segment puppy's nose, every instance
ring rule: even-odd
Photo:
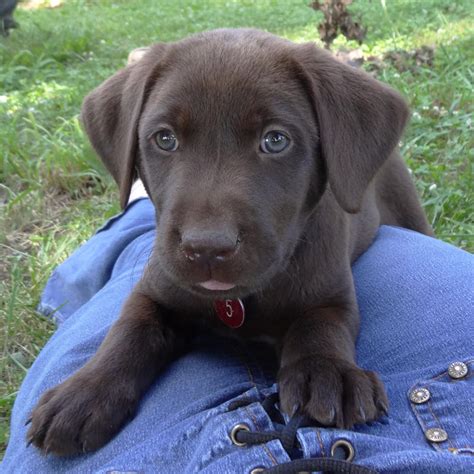
[[[226,261],[236,254],[239,244],[239,240],[237,236],[233,236],[223,233],[198,231],[190,231],[183,234],[181,240],[181,246],[184,256],[190,261],[199,264],[207,264]]]

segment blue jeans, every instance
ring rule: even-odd
[[[36,473],[43,472],[173,472],[246,473],[257,467],[269,467],[290,461],[290,455],[278,440],[240,447],[232,443],[229,433],[236,424],[245,423],[252,431],[265,432],[275,430],[275,422],[262,404],[264,398],[275,392],[275,361],[266,346],[226,340],[216,336],[197,335],[189,353],[178,359],[163,372],[142,400],[137,415],[109,443],[97,452],[68,458],[41,455],[34,446],[27,447],[25,420],[42,393],[71,375],[94,354],[142,271],[150,252],[155,235],[154,210],[148,198],[131,203],[124,213],[114,218],[54,272],[45,290],[39,310],[57,320],[58,328],[29,371],[16,400],[12,417],[10,442],[0,472]],[[383,472],[474,472],[474,354],[474,256],[437,240],[398,228],[382,227],[373,245],[356,262],[353,269],[361,315],[361,329],[357,344],[358,363],[364,368],[377,371],[385,384],[391,404],[389,416],[371,424],[357,426],[353,431],[316,427],[300,428],[297,432],[300,457],[330,456],[332,443],[341,439],[349,441],[356,451],[353,462]],[[448,368],[455,361],[462,371],[467,368],[467,374],[457,379],[449,375]],[[441,439],[446,435],[446,441],[434,442],[427,439],[427,434]],[[231,402],[243,399],[245,403],[235,407]],[[452,365],[450,373],[457,375]]]

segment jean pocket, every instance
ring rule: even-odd
[[[474,379],[473,375],[474,369],[474,359],[455,361],[447,365],[446,370],[430,379],[422,380],[418,382],[409,390],[408,395],[412,409],[424,433],[426,439],[437,451],[448,451],[454,454],[474,454]]]

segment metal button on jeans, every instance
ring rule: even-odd
[[[458,379],[462,378],[466,376],[468,372],[468,368],[466,364],[462,362],[454,362],[448,366],[448,373],[450,377],[454,379]]]
[[[447,441],[448,437],[447,433],[444,429],[440,428],[432,428],[425,431],[425,435],[428,440],[435,443]]]
[[[424,403],[429,400],[431,395],[428,389],[424,388],[419,388],[415,389],[411,392],[409,397],[412,402],[416,404],[420,404]]]

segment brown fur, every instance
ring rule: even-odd
[[[408,107],[396,92],[362,72],[343,65],[312,44],[298,45],[257,30],[219,30],[200,34],[175,43],[154,45],[142,59],[111,77],[84,100],[82,119],[92,144],[119,185],[122,207],[126,204],[133,180],[139,173],[157,210],[158,235],[148,267],[95,357],[75,375],[45,394],[34,411],[28,437],[40,448],[62,455],[96,449],[108,441],[126,420],[160,369],[185,345],[186,336],[197,326],[244,337],[270,336],[276,340],[280,356],[279,384],[281,405],[288,413],[298,407],[320,423],[343,428],[375,419],[387,409],[388,402],[382,385],[375,374],[355,365],[354,343],[358,330],[358,312],[350,264],[370,245],[380,224],[393,224],[431,234],[406,168],[396,149],[408,116]],[[240,330],[227,329],[213,313],[213,300],[241,298],[247,306],[248,319]],[[276,155],[266,154],[260,150],[260,139],[270,130],[284,131],[291,140],[290,147]],[[177,151],[163,153],[153,140],[154,135],[160,128],[172,129],[180,142]],[[237,284],[231,291],[211,292],[200,287],[197,283],[210,279]]]

